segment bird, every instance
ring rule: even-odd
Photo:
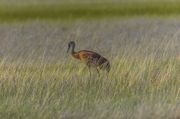
[[[108,74],[110,70],[110,62],[104,57],[97,53],[93,51],[85,50],[81,50],[77,52],[75,51],[75,47],[76,45],[74,41],[70,41],[68,44],[67,54],[70,50],[71,51],[71,55],[76,59],[77,59],[86,64],[89,70],[90,74],[91,77],[91,72],[90,68],[93,67],[96,69],[100,77],[100,75],[99,70],[103,69],[107,71]]]

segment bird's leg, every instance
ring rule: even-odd
[[[91,77],[91,69],[89,64],[88,67],[90,75],[90,79]]]
[[[96,68],[97,72],[99,77],[100,77],[100,73],[97,67]]]

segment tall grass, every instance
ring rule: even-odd
[[[134,59],[118,58],[111,61],[113,62],[112,69],[109,75],[109,78],[106,77],[105,73],[101,72],[101,76],[99,78],[94,71],[93,77],[89,77],[88,70],[79,67],[77,71],[77,66],[72,62],[58,62],[54,64],[50,63],[50,64],[45,63],[41,64],[27,63],[17,63],[19,62],[9,63],[1,61],[0,74],[0,117],[3,118],[39,118],[43,119],[56,118],[71,118],[76,119],[83,118],[87,118],[91,119],[96,118],[138,118],[155,118],[159,119],[170,118],[172,119],[179,118],[179,113],[180,109],[179,104],[179,77],[180,65],[179,61],[171,59],[163,60],[157,60],[152,58],[140,59]]]
[[[40,22],[23,24],[1,24],[0,57],[0,118],[5,119],[16,119],[20,118],[33,119],[59,119],[117,119],[144,119],[148,118],[159,119],[176,119],[180,118],[180,107],[179,103],[180,97],[179,83],[180,75],[180,62],[176,55],[179,50],[179,41],[178,37],[180,32],[177,30],[179,27],[179,21],[168,21],[140,19],[132,19],[134,20],[117,21],[89,22],[64,25],[60,24],[45,24]],[[83,49],[87,49],[97,51],[110,60],[111,64],[111,70],[108,75],[102,71],[100,78],[95,70],[92,70],[92,77],[90,77],[88,70],[84,65],[72,59],[65,54],[67,43],[71,40],[75,40],[77,44],[76,50]]]

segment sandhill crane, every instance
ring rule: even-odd
[[[105,69],[108,73],[110,70],[110,64],[108,60],[99,54],[95,52],[86,50],[82,50],[77,52],[73,49],[75,49],[75,43],[74,41],[70,41],[68,44],[68,49],[67,51],[68,53],[71,48],[71,54],[74,58],[78,59],[87,65],[90,73],[90,77],[91,75],[90,67],[91,69],[91,67],[95,67],[95,68],[100,76],[99,71],[99,69]]]

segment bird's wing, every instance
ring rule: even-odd
[[[90,62],[96,65],[100,65],[104,63],[106,61],[105,58],[100,55],[96,53],[92,53],[91,56],[90,54],[88,58]]]
[[[81,60],[85,60],[86,58],[86,60],[99,59],[101,56],[98,54],[94,52],[90,51],[82,50],[83,51],[79,51],[78,53],[80,57]]]

